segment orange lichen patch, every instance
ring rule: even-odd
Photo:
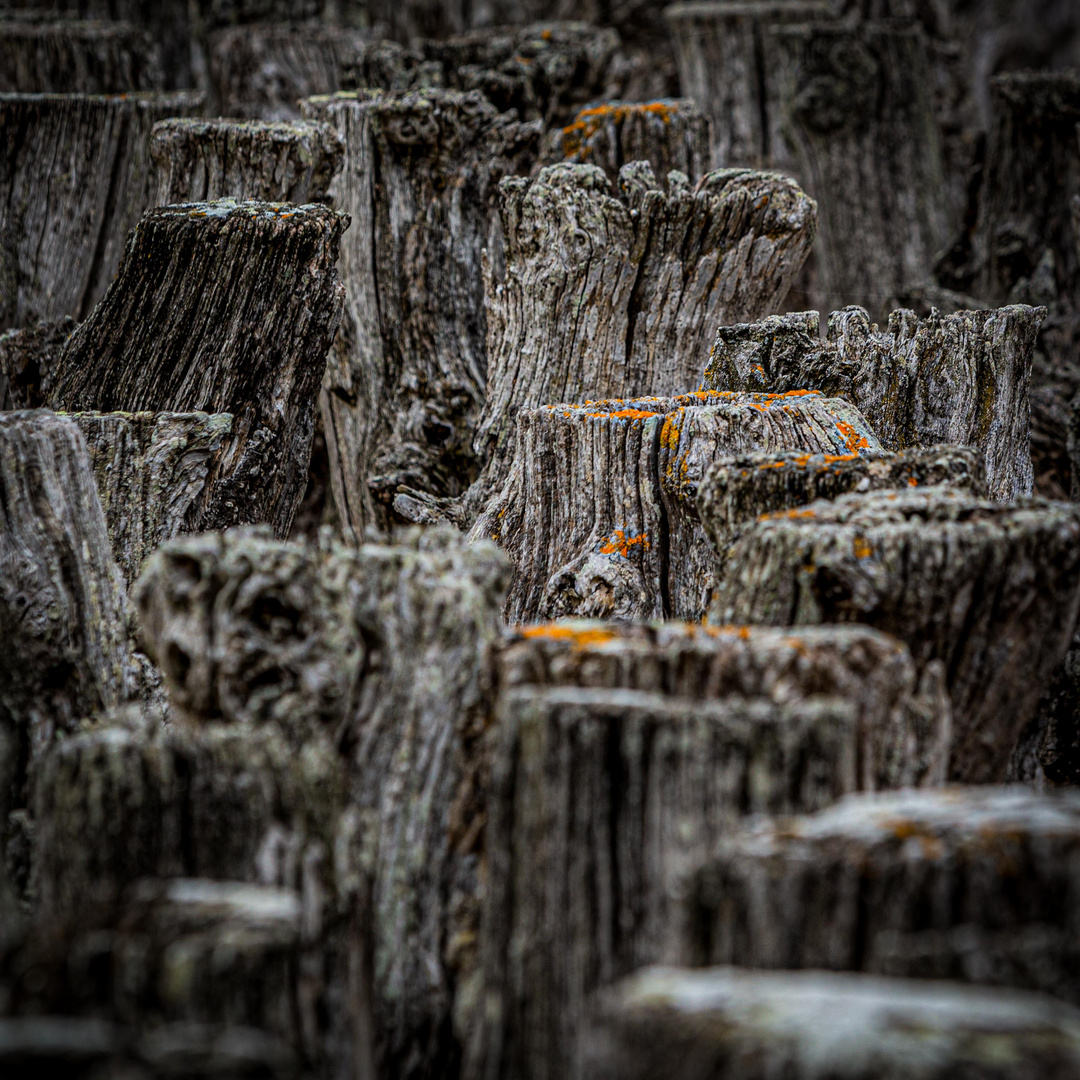
[[[781,469],[787,466],[787,462],[783,461],[775,461],[773,462],[767,462],[758,466],[758,470],[775,469]]]
[[[680,421],[683,410],[679,409],[677,413],[667,415],[662,426],[660,437],[660,443],[662,448],[671,452],[678,450],[680,434]]]
[[[545,28],[541,33],[541,38],[546,41],[550,41],[552,38],[552,30]]]
[[[617,528],[612,536],[603,542],[599,548],[599,552],[606,555],[617,554],[623,557],[627,557],[631,548],[640,544],[646,549],[650,548],[650,543],[645,532],[634,536],[627,536],[623,530]]]
[[[834,464],[836,463],[857,460],[860,456],[856,453],[852,452],[847,454],[839,455],[824,455],[823,459],[826,464]]]
[[[762,364],[756,364],[752,366],[754,370],[764,375],[764,368]]]
[[[849,452],[853,453],[859,449],[866,448],[869,446],[868,442],[865,436],[860,436],[856,430],[851,424],[844,421],[837,421],[836,426],[837,430],[844,438],[846,448]]]
[[[865,538],[856,535],[853,541],[853,552],[856,558],[866,558],[873,554],[873,548]]]
[[[581,629],[555,623],[518,627],[517,632],[526,639],[564,640],[570,642],[578,649],[607,642],[616,639],[615,631],[603,628],[593,628]]]
[[[781,511],[763,514],[758,516],[757,521],[762,522],[772,520],[814,518],[817,513],[811,508],[797,508],[785,511]]]
[[[714,637],[727,636],[734,635],[743,640],[749,639],[751,635],[750,627],[731,624],[727,624],[719,627],[703,627],[707,633]]]
[[[592,412],[585,414],[590,418],[640,419],[644,419],[659,415],[658,413],[651,411],[629,408],[608,412]]]
[[[909,487],[918,487],[918,482],[916,478],[912,476],[908,478],[907,483]]]
[[[630,114],[643,113],[659,116],[665,124],[670,123],[671,114],[678,108],[660,101],[644,104],[607,104],[585,109],[579,112],[574,122],[562,129],[562,144],[565,157],[589,153],[590,148],[586,144],[591,137],[596,134],[607,120],[612,120],[617,124],[623,123]]]
[[[802,639],[795,637],[786,637],[783,644],[792,649],[800,655],[806,656],[808,652],[806,644]]]

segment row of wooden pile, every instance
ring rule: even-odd
[[[917,1077],[1080,1076],[1080,803],[1073,793],[992,786],[1024,775],[1075,781],[1080,508],[1030,495],[1029,379],[1046,308],[1022,304],[947,315],[897,310],[880,330],[861,307],[833,312],[823,340],[814,312],[771,317],[810,253],[819,207],[792,179],[746,168],[708,171],[709,126],[689,100],[581,106],[609,61],[566,65],[567,55],[605,56],[612,34],[580,28],[508,35],[510,54],[491,60],[491,34],[447,45],[355,47],[356,80],[395,85],[304,99],[291,123],[198,120],[193,96],[5,96],[14,152],[8,155],[5,294],[18,329],[0,342],[0,710],[0,1060],[6,1075],[414,1077]],[[905,146],[928,114],[915,33],[833,23],[774,34],[819,58],[853,34],[894,96],[914,81]],[[340,533],[287,541],[306,488],[317,412],[323,424]],[[892,215],[867,202],[867,247],[897,259]],[[811,117],[821,153],[858,158],[868,133],[827,130]],[[832,174],[819,179],[820,223],[853,192]],[[918,170],[889,182],[918,189]]]

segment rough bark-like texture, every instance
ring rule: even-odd
[[[765,34],[766,65],[774,70],[783,131],[796,150],[797,174],[820,205],[820,231],[816,259],[818,306],[829,311],[848,303],[860,303],[880,317],[904,285],[923,281],[948,237],[946,189],[925,40],[918,26],[890,21],[851,24],[823,21],[771,28]]]
[[[586,22],[547,22],[520,27],[498,27],[481,29],[440,40],[419,41],[414,49],[388,48],[381,42],[369,49],[343,77],[347,86],[393,89],[443,86],[464,91],[479,90],[500,110],[516,109],[523,120],[541,119],[549,129],[570,124],[578,110],[589,103],[620,96],[617,60],[620,36],[609,27],[598,27]],[[389,22],[415,11],[415,4],[396,4]],[[447,33],[426,29],[399,39],[410,40],[416,37],[445,38]]]
[[[278,724],[300,742],[311,732],[338,730],[354,710],[368,654],[353,613],[347,582],[330,568],[331,561],[304,545],[278,543],[265,531],[245,529],[173,540],[156,552],[147,564],[135,591],[144,645],[163,673],[173,716],[193,724],[219,720],[248,725]]]
[[[182,533],[203,531],[207,507],[213,504],[213,491],[206,483],[212,473],[220,479],[218,459],[230,455],[233,418],[230,414],[182,413],[84,413],[70,414],[85,438],[116,561],[128,585],[134,581],[145,559],[164,541]]]
[[[1080,1002],[1080,947],[1077,936],[1076,898],[1080,892],[1080,792],[1040,795],[1016,788],[953,789],[853,797],[814,816],[757,825],[721,842],[716,855],[695,875],[689,898],[687,962],[697,966],[728,964],[758,968],[857,970],[899,976],[952,979],[1041,990],[1075,1003]]]
[[[1069,402],[1080,389],[1080,237],[1072,212],[1072,199],[1080,193],[1080,144],[1075,131],[1080,118],[1080,72],[1012,73],[991,79],[993,114],[977,221],[968,240],[965,265],[955,267],[949,283],[993,303],[1045,303],[1050,313],[1041,333],[1032,373],[1032,442],[1045,493],[1064,496],[1069,490],[1067,435]]]
[[[0,335],[0,411],[20,409],[34,409],[44,407],[51,387],[51,381],[62,349],[77,323],[67,316],[53,322],[36,323],[21,330],[12,330]]]
[[[474,516],[506,478],[515,444],[515,417],[519,411],[562,402],[695,391],[715,327],[768,311],[779,303],[810,249],[816,225],[816,206],[792,181],[774,174],[723,171],[708,174],[693,188],[669,181],[665,192],[646,163],[634,163],[621,170],[618,192],[596,166],[562,164],[544,168],[535,179],[504,182],[501,215],[505,247],[505,275],[491,274],[488,285],[488,392],[474,446],[486,469],[468,500]]]
[[[852,706],[834,697],[788,705],[738,699],[722,702],[670,698],[638,691],[518,687],[501,697],[486,841],[488,876],[484,899],[481,1022],[466,1074],[538,1079],[565,1077],[583,1008],[592,990],[645,964],[671,958],[679,939],[678,881],[745,812],[782,812],[794,806],[822,806],[856,785],[857,723]]]
[[[1080,601],[1080,508],[1037,499],[1006,505],[985,502],[945,487],[852,495],[769,516],[745,530],[730,552],[714,615],[716,621],[781,625],[858,621],[889,632],[907,643],[918,665],[937,659],[945,664],[953,710],[953,738],[949,775],[958,781],[981,782],[1004,778],[1012,749],[1071,640]]]
[[[781,131],[775,72],[766,63],[764,35],[769,25],[831,18],[835,10],[827,0],[744,0],[740,2],[687,2],[670,5],[664,12],[674,42],[682,92],[695,101],[712,122],[712,150],[714,167],[791,167],[793,158]]]
[[[838,457],[880,453],[881,446],[873,430],[856,408],[844,400],[798,391],[789,394],[767,395],[699,392],[688,396],[689,401],[666,416],[660,438],[657,462],[666,531],[665,569],[667,609],[673,617],[703,620],[712,601],[715,582],[716,551],[699,519],[696,502],[697,488],[710,464],[718,458],[754,450],[796,449]]]
[[[697,394],[674,398],[644,398],[550,406],[518,413],[516,452],[505,485],[472,526],[471,539],[492,539],[508,552],[516,567],[503,615],[510,624],[564,616],[632,618],[704,617],[713,582],[701,582],[702,568],[713,566],[712,547],[696,518],[693,497],[697,481],[713,458],[751,449],[799,447],[843,453],[880,450],[872,431],[850,404],[815,394],[775,395]]]
[[[885,330],[872,323],[865,309],[854,307],[830,314],[826,342],[820,341],[816,311],[767,318],[756,325],[720,326],[702,386],[716,390],[773,390],[814,389],[854,401],[888,450],[943,444],[975,446],[984,453],[989,494],[1005,501],[1032,492],[1032,468],[1029,447],[1028,383],[1035,340],[1046,309],[1016,305],[994,310],[960,312],[946,317],[933,312],[924,320],[907,310],[892,311]]]
[[[220,880],[255,881],[297,889],[316,848],[332,853],[346,794],[344,764],[327,737],[310,737],[301,748],[272,723],[258,726],[212,722],[196,727],[163,724],[151,713],[121,711],[90,731],[59,742],[43,759],[35,782],[34,809],[38,824],[37,865],[41,910],[58,917],[116,903],[132,883],[144,877],[198,876]]]
[[[108,535],[83,438],[75,424],[45,411],[0,413],[0,639],[3,643],[3,660],[0,664],[0,853],[7,830],[9,811],[26,805],[26,769],[49,747],[57,731],[69,731],[82,721],[123,700],[132,689],[127,636],[127,602],[123,582],[111,554]]]
[[[985,465],[979,452],[971,448],[940,446],[897,453],[827,455],[788,451],[771,454],[758,453],[720,459],[707,467],[697,487],[696,506],[702,526],[712,542],[722,564],[727,551],[743,530],[762,515],[793,509],[821,499],[833,499],[851,492],[943,485],[967,491],[979,498],[986,498]]]
[[[420,1075],[452,1066],[457,1052],[451,1029],[452,993],[475,968],[479,881],[476,848],[483,823],[482,795],[471,787],[470,751],[489,721],[492,679],[489,651],[501,633],[498,614],[506,584],[506,560],[489,545],[466,547],[458,533],[432,531],[416,538],[412,547],[365,546],[321,552],[240,530],[223,535],[171,541],[152,557],[140,581],[138,600],[143,632],[163,671],[174,711],[196,720],[218,716],[246,727],[276,721],[302,743],[312,731],[332,732],[350,764],[350,795],[365,871],[372,881],[373,957],[380,1061],[387,1075]]]
[[[1022,1080],[1034,1076],[1068,1078],[1080,1071],[1080,1011],[1044,996],[920,981],[824,973],[773,973],[718,969],[700,971],[654,968],[633,976],[600,998],[580,1047],[575,1078],[594,1080],[642,1080],[662,1075],[674,1080],[764,1080],[791,1075],[806,1080],[944,1080],[959,1076],[976,1080]]]
[[[671,170],[678,170],[694,182],[708,171],[711,158],[709,144],[709,121],[690,99],[669,99],[639,104],[615,101],[580,110],[572,123],[549,136],[543,157],[545,163],[568,161],[595,165],[603,169],[611,182],[617,183],[620,169],[627,162],[648,161],[657,177],[667,177]]]
[[[298,118],[300,99],[316,95],[332,94],[343,88],[342,71],[353,64],[365,48],[366,34],[360,30],[317,24],[276,24],[270,23],[228,27],[210,34],[207,47],[210,83],[220,115],[275,121]]]
[[[165,117],[196,114],[201,104],[201,95],[140,93],[117,96],[67,95],[0,95],[0,298],[0,326],[23,327],[38,319],[53,320],[65,315],[83,319],[101,297],[120,264],[128,231],[136,224],[151,199],[149,137],[154,122]]]
[[[103,410],[201,411],[234,414],[232,452],[218,461],[207,482],[214,496],[202,519],[203,528],[222,527],[240,522],[270,522],[279,536],[286,535],[306,485],[318,390],[343,303],[343,287],[336,268],[339,240],[349,218],[322,206],[225,201],[158,208],[147,213],[130,237],[124,261],[103,302],[69,339],[55,373],[50,404],[70,411]]]
[[[518,123],[511,114],[499,113],[478,93],[432,91],[388,95],[358,94],[306,100],[304,115],[331,122],[345,144],[345,167],[330,189],[334,202],[352,215],[353,224],[342,245],[341,269],[347,288],[345,315],[327,371],[321,407],[330,455],[332,487],[343,524],[358,539],[376,515],[371,492],[389,502],[399,484],[441,496],[457,496],[477,472],[471,443],[483,399],[486,374],[484,292],[480,252],[492,249],[496,192],[500,179],[529,166],[540,133],[538,125]]]
[[[340,140],[328,125],[306,121],[272,123],[255,121],[173,119],[155,124],[151,140],[151,153],[156,169],[156,205],[218,200],[225,197],[305,204],[327,201],[327,189],[334,174],[340,169],[342,153]]]
[[[751,627],[711,627],[671,621],[632,624],[570,620],[519,628],[498,653],[500,691],[522,685],[628,689],[687,699],[763,698],[781,704],[834,695],[855,705],[859,729],[857,784],[866,790],[941,783],[945,775],[950,719],[943,668],[932,666],[919,685],[908,649],[895,639],[863,626],[808,627],[798,630]]]
[[[157,49],[148,33],[127,23],[66,20],[58,21],[0,20],[0,93],[65,93],[110,94],[162,88],[162,73]]]

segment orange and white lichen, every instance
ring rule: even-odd
[[[600,554],[609,555],[617,554],[624,558],[628,557],[632,548],[640,546],[647,551],[651,545],[646,533],[629,536],[621,529],[616,529],[611,536],[605,539],[598,548]]]

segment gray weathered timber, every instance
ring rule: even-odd
[[[195,725],[219,720],[244,725],[277,724],[299,743],[310,734],[338,730],[355,708],[367,654],[352,608],[347,582],[328,568],[329,559],[303,544],[277,542],[263,530],[242,529],[177,539],[162,546],[146,564],[134,592],[144,645],[163,673],[173,719]]]
[[[258,726],[211,722],[198,726],[164,724],[153,713],[130,708],[108,717],[92,729],[57,743],[43,758],[34,782],[33,807],[38,826],[37,865],[41,910],[59,918],[76,914],[82,906],[107,908],[122,899],[126,890],[139,879],[190,876],[270,884],[297,890],[315,848],[331,853],[342,819],[346,791],[344,764],[328,738],[309,737],[301,750],[274,723]]]
[[[209,201],[228,197],[303,204],[328,201],[327,190],[332,177],[341,168],[342,148],[336,133],[327,125],[309,121],[271,122],[258,121],[171,119],[155,124],[149,144],[156,171],[156,205]]]
[[[591,991],[645,964],[671,958],[679,939],[678,882],[746,812],[786,812],[796,806],[823,806],[856,785],[857,721],[851,704],[828,696],[786,705],[740,699],[718,702],[672,698],[637,691],[518,687],[501,697],[488,814],[482,950],[483,994],[477,1015],[481,1018],[465,1074],[546,1080],[566,1076],[579,1023]]]
[[[129,696],[133,678],[127,639],[127,600],[122,579],[112,557],[107,531],[83,437],[74,423],[43,410],[0,413],[0,635],[4,656],[0,669],[0,852],[10,811],[26,805],[26,770],[51,744],[57,732],[66,732]]]
[[[690,2],[671,4],[663,13],[674,41],[680,84],[685,95],[696,102],[711,122],[713,167],[791,168],[794,159],[781,130],[775,71],[767,65],[763,39],[768,25],[832,18],[836,11],[828,0],[755,0]]]
[[[689,888],[686,962],[696,966],[727,964],[757,968],[855,970],[897,976],[946,979],[1040,990],[1075,1003],[1080,1002],[1080,948],[1076,934],[1076,897],[1080,887],[1080,793],[1035,794],[1022,788],[977,787],[853,796],[815,815],[755,825],[723,840]]]
[[[34,323],[20,330],[10,330],[0,335],[0,410],[35,409],[45,406],[56,365],[63,347],[76,325],[74,320],[66,316],[55,321]]]
[[[1012,749],[1070,643],[1080,604],[1080,510],[1075,505],[1032,499],[1004,505],[980,500],[961,492],[941,487],[850,495],[767,516],[746,529],[731,550],[711,618],[715,621],[775,625],[862,621],[906,641],[918,666],[935,659],[945,663],[953,709],[953,739],[948,773],[954,781],[983,782],[1004,779]]]
[[[84,435],[110,537],[114,557],[128,586],[135,580],[145,559],[164,541],[182,533],[203,531],[206,508],[213,503],[213,491],[206,482],[211,474],[222,480],[218,459],[231,454],[233,418],[230,414],[185,413],[113,413],[87,412],[69,414]]]
[[[695,502],[698,516],[722,564],[728,549],[744,529],[763,515],[802,507],[819,499],[834,499],[845,493],[942,485],[966,491],[979,498],[986,498],[985,465],[978,450],[963,447],[939,446],[892,452],[833,455],[801,453],[796,451],[750,454],[718,459],[706,468],[697,486]]]
[[[475,972],[480,883],[477,851],[484,820],[484,800],[470,762],[489,723],[494,680],[490,653],[501,633],[499,615],[508,576],[505,558],[490,545],[467,546],[454,530],[418,532],[406,546],[366,545],[322,550],[277,542],[255,531],[235,530],[221,535],[185,538],[164,544],[149,560],[137,589],[141,627],[151,653],[161,665],[173,709],[180,718],[201,723],[218,716],[240,729],[285,729],[296,747],[312,736],[332,737],[347,761],[351,811],[364,874],[372,882],[373,970],[379,1061],[389,1076],[448,1067],[458,1053],[450,1023],[454,989]]]
[[[542,159],[545,164],[564,161],[595,165],[602,168],[612,183],[617,183],[620,170],[625,162],[648,161],[657,177],[666,177],[673,169],[682,173],[694,183],[710,169],[709,120],[690,99],[666,99],[640,103],[616,101],[591,106],[578,112],[572,123],[549,134]]]
[[[790,704],[823,696],[841,698],[855,705],[859,730],[857,783],[863,790],[937,784],[944,780],[951,714],[940,665],[930,665],[919,682],[908,648],[895,639],[864,626],[844,625],[799,628],[715,627],[672,621],[637,623],[566,620],[517,628],[498,651],[499,692],[518,686],[551,686],[633,690],[690,700],[761,699]]]
[[[735,394],[702,391],[680,400],[679,407],[665,416],[656,459],[666,535],[665,582],[667,609],[671,616],[699,620],[707,615],[715,586],[716,551],[699,520],[696,502],[697,490],[707,468],[717,458],[748,451],[789,449],[840,457],[880,453],[881,443],[859,410],[844,400],[801,391],[785,394]]]
[[[1069,404],[1080,388],[1080,237],[1072,211],[1072,199],[1080,193],[1080,144],[1075,131],[1080,118],[1080,72],[1018,72],[999,75],[991,80],[992,122],[987,144],[985,176],[980,195],[978,217],[969,239],[968,264],[953,270],[960,280],[953,284],[991,303],[1045,303],[1050,312],[1040,334],[1032,371],[1032,439],[1041,493],[1064,497],[1069,491],[1067,447]]]
[[[829,311],[849,303],[861,303],[880,318],[903,286],[923,281],[949,237],[946,188],[925,38],[919,26],[891,20],[856,22],[822,20],[800,24],[771,26],[764,36],[765,62],[775,81],[782,130],[795,149],[796,174],[820,204],[820,228],[816,259],[818,307]]]
[[[66,316],[85,319],[118,270],[127,234],[151,201],[149,139],[151,126],[163,117],[195,114],[201,106],[201,95],[189,93],[136,93],[122,95],[0,94],[0,226],[0,323],[5,329]]]
[[[769,1080],[777,1076],[797,1075],[802,1080],[944,1080],[961,1075],[972,1080],[1024,1080],[1032,1076],[1071,1078],[1080,1070],[1080,1011],[1041,995],[932,982],[833,973],[757,972],[721,968],[698,971],[654,967],[634,975],[599,999],[579,1048],[574,1080],[645,1080],[662,1074],[672,1080]]]
[[[1036,339],[1046,309],[1014,304],[1005,308],[917,318],[911,310],[892,311],[884,330],[871,322],[865,308],[851,307],[830,314],[826,341],[820,340],[816,311],[770,317],[754,325],[720,326],[702,385],[711,390],[772,390],[816,389],[855,402],[889,451],[942,444],[974,446],[984,453],[989,495],[1002,501],[1031,493],[1033,476],[1029,446],[1028,385]]]
[[[343,88],[342,73],[364,50],[367,39],[365,31],[319,23],[249,23],[239,26],[230,26],[211,32],[207,44],[208,79],[217,108],[222,116],[277,121],[299,118],[299,100],[315,95],[332,94]]]
[[[456,994],[475,981],[483,874],[479,851],[486,818],[486,802],[473,765],[490,722],[493,678],[491,651],[501,635],[500,612],[508,578],[505,557],[490,544],[467,546],[454,530],[429,530],[412,539],[416,547],[362,546],[357,559],[364,575],[358,591],[358,616],[371,652],[363,696],[344,742],[352,764],[351,801],[359,816],[367,870],[373,881],[375,1015],[381,1075],[441,1075],[461,1053],[451,1024]]]
[[[700,567],[713,565],[712,548],[692,509],[694,488],[707,464],[717,457],[752,449],[802,448],[840,453],[880,450],[876,437],[851,404],[810,393],[789,396],[700,392],[675,398],[642,398],[548,406],[518,413],[516,450],[505,484],[472,526],[470,539],[493,539],[510,555],[515,567],[503,616],[510,624],[564,616],[629,618],[704,617],[713,583],[700,581]]]
[[[514,448],[515,418],[519,411],[561,402],[696,391],[715,327],[762,315],[779,304],[811,247],[816,226],[816,205],[788,177],[747,171],[720,171],[705,175],[693,189],[678,183],[660,187],[646,162],[623,167],[616,188],[596,166],[562,164],[545,167],[534,179],[503,182],[501,215],[506,271],[493,266],[488,279],[488,390],[473,448],[486,469],[468,500],[472,518],[506,478]]]
[[[113,94],[163,88],[162,74],[157,47],[148,33],[128,23],[64,19],[46,21],[13,19],[0,21],[0,93],[62,93]]]
[[[615,30],[581,21],[546,21],[523,26],[490,26],[462,33],[460,27],[439,30],[427,26],[398,39],[415,43],[411,50],[375,42],[343,77],[348,87],[375,87],[390,90],[443,87],[465,91],[479,90],[501,111],[516,109],[521,120],[541,119],[548,130],[571,123],[576,113],[588,103],[620,97],[619,36]],[[417,11],[416,4],[397,4],[383,17],[392,23]],[[512,22],[521,17],[521,5],[515,5],[513,17],[501,21]]]
[[[321,206],[224,200],[149,210],[130,237],[123,262],[103,301],[68,340],[54,376],[50,405],[70,411],[200,411],[233,414],[232,451],[218,460],[206,483],[214,495],[201,520],[204,528],[219,528],[243,522],[269,522],[279,536],[286,535],[306,484],[319,385],[342,308],[344,290],[336,266],[340,238],[349,217]]]
[[[331,465],[331,482],[343,528],[359,540],[373,519],[385,520],[390,502],[399,484],[439,496],[459,496],[477,471],[472,442],[484,395],[486,373],[483,250],[495,251],[495,200],[500,179],[530,166],[540,134],[539,125],[519,123],[512,114],[500,113],[477,92],[425,91],[382,95],[365,93],[310,99],[302,103],[305,116],[330,122],[345,142],[345,166],[329,190],[335,204],[352,214],[353,224],[342,245],[340,267],[347,289],[345,316],[326,372],[321,407]]]

